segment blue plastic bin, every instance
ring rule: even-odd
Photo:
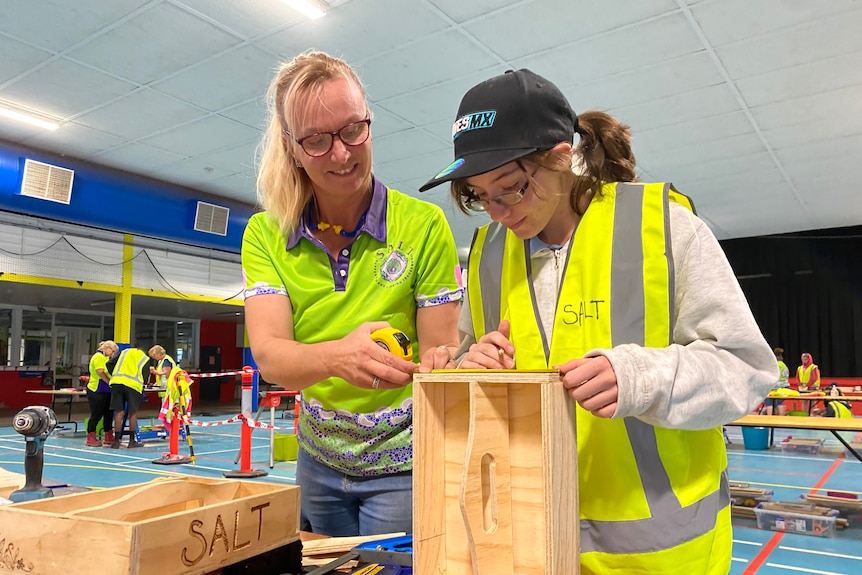
[[[768,449],[769,437],[769,428],[765,427],[747,427],[742,427],[743,442],[745,449],[754,450],[764,450]]]

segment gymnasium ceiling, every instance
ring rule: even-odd
[[[507,69],[528,67],[558,83],[577,110],[606,109],[631,126],[642,180],[669,180],[693,198],[700,214],[720,239],[862,224],[862,205],[855,187],[862,176],[862,1],[854,0],[467,0],[331,0],[325,17],[309,21],[280,0],[8,0],[0,3],[0,101],[37,110],[61,124],[53,133],[0,117],[0,140],[184,186],[254,204],[255,150],[265,119],[263,96],[277,63],[312,47],[345,57],[366,84],[373,112],[375,174],[387,185],[417,196],[417,187],[451,161],[450,129],[462,93],[475,83]],[[474,228],[486,220],[456,213],[443,186],[421,196],[444,207],[460,247],[467,248]]]

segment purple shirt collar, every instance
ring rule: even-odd
[[[372,199],[363,225],[358,233],[366,233],[382,243],[386,243],[386,220],[388,189],[372,176]],[[313,238],[309,232],[306,220],[306,210],[303,210],[298,226],[292,231],[287,240],[286,251],[294,248],[302,237],[314,242]]]

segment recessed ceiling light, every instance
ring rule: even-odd
[[[316,0],[283,0],[283,2],[310,19],[316,19],[326,15],[326,5]]]

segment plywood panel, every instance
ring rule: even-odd
[[[571,575],[579,573],[577,485],[577,452],[574,403],[567,398],[557,373],[540,372],[448,370],[414,376],[414,565],[417,573],[440,575],[494,575],[506,573],[541,573],[547,575]]]

